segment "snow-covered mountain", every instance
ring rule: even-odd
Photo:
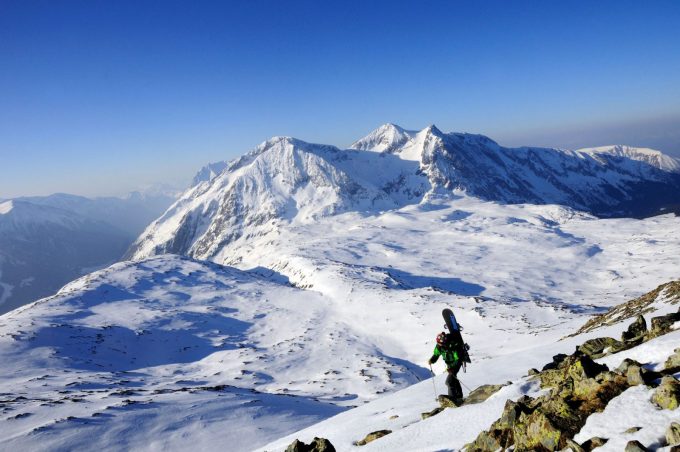
[[[603,216],[632,216],[658,213],[661,207],[680,201],[680,163],[656,151],[618,146],[577,151],[535,148],[504,148],[485,136],[456,133],[446,134],[431,126],[419,132],[410,132],[388,123],[354,144],[353,149],[341,150],[332,146],[312,144],[288,137],[277,137],[265,142],[249,153],[223,166],[205,167],[196,178],[196,183],[163,216],[150,225],[129,251],[129,257],[138,258],[169,252],[188,255],[202,259],[211,259],[227,245],[242,237],[247,238],[276,231],[281,224],[310,222],[322,217],[350,211],[373,214],[381,211],[418,203],[431,197],[463,192],[482,199],[510,203],[559,204]],[[215,176],[215,168],[222,172]]]
[[[462,378],[468,387],[521,378],[529,367],[542,366],[551,355],[574,345],[559,339],[577,330],[589,317],[675,277],[680,266],[680,238],[677,217],[667,215],[644,219],[599,219],[557,206],[505,205],[465,196],[435,199],[372,215],[348,212],[287,225],[270,234],[235,240],[214,257],[235,264],[237,268],[168,255],[117,264],[69,284],[57,295],[0,316],[0,357],[5,364],[0,371],[0,389],[5,405],[0,414],[0,448],[40,450],[92,448],[114,449],[179,450],[188,446],[208,450],[251,450],[355,406],[366,428],[383,427],[391,409],[402,418],[395,425],[410,423],[423,405],[432,408],[432,381],[416,384],[430,375],[426,365],[436,333],[442,329],[441,308],[449,305],[455,309],[473,353],[473,363]],[[398,407],[387,395],[405,387],[410,408]],[[358,439],[353,431],[335,439],[341,451],[348,449],[341,438]],[[482,421],[498,415],[494,407]],[[334,429],[350,432],[333,420]],[[306,431],[330,435],[329,429]],[[526,386],[519,381],[512,395]]]
[[[166,209],[174,199],[166,194],[149,195],[135,192],[124,198],[100,198],[90,199],[73,195],[57,194],[45,197],[18,198],[0,202],[0,314],[24,304],[53,293],[70,281],[97,268],[108,265],[120,259],[133,240],[149,223]]]
[[[281,137],[271,139],[236,160],[201,171],[193,185],[141,235],[130,251],[133,261],[119,263],[69,283],[58,294],[0,316],[0,359],[9,365],[0,366],[0,448],[23,450],[83,449],[218,450],[284,449],[296,431],[326,421],[296,435],[308,442],[310,434],[332,436],[339,450],[351,450],[368,429],[393,427],[394,435],[364,447],[385,450],[440,450],[460,443],[445,443],[456,432],[469,441],[498,416],[506,398],[540,394],[537,384],[523,378],[528,368],[543,366],[555,353],[575,347],[577,339],[560,340],[583,325],[588,318],[676,278],[680,263],[680,229],[675,215],[602,219],[569,206],[602,214],[597,206],[606,206],[610,216],[643,197],[655,212],[650,187],[673,188],[678,174],[669,159],[627,149],[568,151],[528,148],[508,149],[478,135],[444,134],[432,127],[413,133],[388,124],[347,150]],[[513,382],[486,403],[460,411],[448,410],[427,422],[415,424],[424,408],[432,409],[434,395],[427,365],[435,335],[442,329],[441,308],[454,307],[474,359],[462,379],[470,389],[485,383]],[[470,428],[441,434],[451,419]]]

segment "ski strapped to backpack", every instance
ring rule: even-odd
[[[461,334],[461,329],[451,309],[447,308],[442,311],[443,316],[453,344],[454,344],[454,349],[458,354],[461,360],[465,372],[466,363],[471,363],[471,361],[468,352],[469,347],[463,340]]]

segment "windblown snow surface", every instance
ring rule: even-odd
[[[551,204],[512,204],[480,199],[482,173],[467,174],[468,190],[457,189],[453,149],[471,143],[470,152],[497,146],[484,137],[441,133],[430,128],[418,133],[386,127],[384,141],[378,133],[362,143],[382,143],[383,149],[342,150],[288,138],[273,139],[225,166],[213,166],[160,218],[146,229],[129,254],[136,260],[119,263],[69,283],[58,294],[0,316],[0,449],[33,450],[253,450],[282,450],[295,438],[328,437],[339,450],[354,450],[352,443],[371,431],[386,428],[396,432],[364,447],[385,450],[456,450],[496,419],[506,399],[539,390],[521,376],[600,331],[560,341],[594,315],[678,277],[680,262],[679,218],[668,214],[644,219],[600,219],[572,208]],[[471,389],[485,383],[514,382],[483,404],[450,410],[420,423],[420,413],[434,408],[434,390],[427,365],[435,335],[443,329],[441,309],[454,308],[474,359],[461,380]],[[606,188],[588,198],[586,189],[607,186],[629,187],[626,181],[642,180],[641,167],[661,181],[667,173],[622,157],[627,169],[617,170],[619,163],[568,153],[550,159],[558,165],[585,160],[593,172],[577,179],[574,202],[613,203],[616,197]],[[678,341],[674,333],[643,345],[656,362],[663,361]],[[523,195],[558,193],[554,185],[538,183],[543,166]],[[512,175],[502,189],[511,194],[520,176]],[[594,419],[584,427],[584,434],[602,428]],[[442,377],[435,378],[438,392],[444,392]],[[626,393],[642,405],[642,394]],[[565,170],[562,182],[576,176]],[[657,434],[651,427],[638,435]]]

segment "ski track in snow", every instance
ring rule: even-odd
[[[557,341],[583,324],[588,317],[676,278],[680,262],[680,230],[677,217],[667,215],[641,220],[622,219],[600,220],[558,206],[504,205],[460,195],[373,215],[349,213],[242,237],[222,249],[212,260],[227,267],[169,255],[116,264],[68,284],[57,295],[0,316],[0,358],[4,364],[0,376],[0,449],[44,450],[103,449],[126,450],[178,450],[193,446],[203,450],[283,449],[295,437],[308,441],[314,436],[328,437],[339,450],[352,449],[351,443],[373,430],[391,428],[396,432],[364,447],[368,450],[438,450],[459,447],[496,419],[506,399],[537,393],[536,385],[522,378],[528,368],[543,366],[557,351],[572,351],[575,345],[603,332]],[[435,407],[427,363],[436,333],[442,330],[441,308],[453,307],[474,360],[461,380],[470,390],[482,384],[516,381],[484,403],[450,411],[421,422],[419,414]],[[674,332],[659,350],[660,361],[678,338]],[[435,379],[441,393],[444,389],[443,374]],[[309,429],[263,445],[311,425]]]

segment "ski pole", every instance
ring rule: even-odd
[[[430,363],[429,365],[432,377],[433,387],[435,397],[435,401],[437,401],[438,400],[437,395],[436,385],[434,377],[435,377],[435,374],[432,369],[432,365]]]
[[[462,382],[463,381],[458,378],[458,381],[470,392],[472,392],[470,388]]]

